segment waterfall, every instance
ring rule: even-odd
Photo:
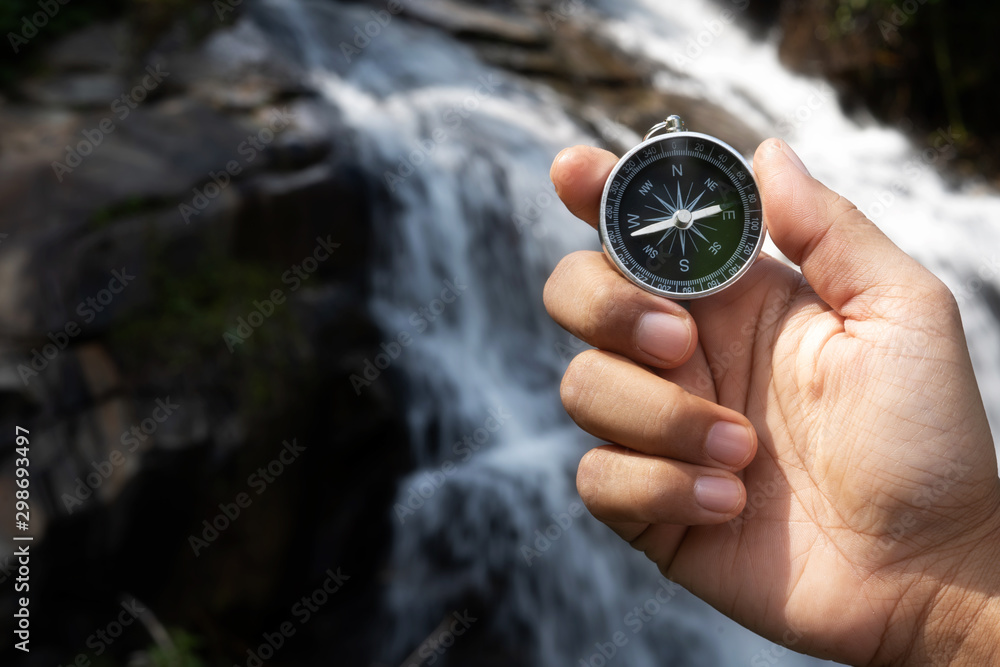
[[[379,195],[373,223],[372,309],[405,387],[407,419],[417,470],[400,484],[393,514],[394,537],[384,641],[376,661],[398,665],[452,614],[470,611],[477,636],[519,665],[604,665],[603,650],[616,653],[609,664],[637,666],[748,664],[763,651],[774,651],[786,666],[820,663],[776,648],[663,581],[654,567],[580,509],[574,485],[575,467],[592,442],[565,415],[558,398],[558,382],[569,358],[583,347],[548,320],[541,302],[542,285],[558,259],[572,250],[599,247],[595,233],[562,209],[547,179],[551,158],[564,146],[598,141],[579,126],[551,91],[480,63],[471,49],[439,32],[394,17],[357,53],[343,49],[372,18],[371,7],[308,0],[258,0],[249,15],[284,51],[300,60],[331,107],[355,133],[354,150]],[[921,154],[894,131],[844,116],[823,84],[783,71],[772,43],[754,41],[733,22],[720,22],[724,5],[697,0],[659,4],[650,0],[618,0],[589,7],[602,31],[622,47],[660,65],[655,83],[728,108],[763,135],[780,133],[798,149],[814,174],[862,205],[901,244],[958,289],[974,278],[995,233],[985,219],[1000,210],[1000,198],[950,190],[929,167],[904,184],[890,204],[879,200],[883,190],[902,177],[899,166]],[[995,425],[1000,396],[996,345],[978,344],[972,350]],[[996,325],[981,297],[962,302],[971,340],[987,344]],[[697,58],[676,58],[715,20],[723,27]],[[944,219],[955,233],[941,240]]]

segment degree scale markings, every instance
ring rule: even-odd
[[[728,279],[735,265],[744,261],[741,251],[747,246],[748,237],[751,231],[747,223],[755,214],[759,216],[760,208],[750,209],[745,186],[750,183],[741,183],[734,174],[740,167],[740,162],[724,163],[714,156],[716,146],[711,142],[706,142],[709,152],[691,151],[689,138],[683,138],[683,147],[678,146],[681,140],[677,139],[657,142],[636,154],[616,177],[619,183],[610,195],[608,237],[616,245],[621,246],[623,240],[619,217],[624,197],[632,183],[647,166],[669,157],[686,157],[702,161],[713,166],[723,174],[739,196],[744,215],[744,227],[734,253],[721,267],[707,275],[685,281],[670,280],[652,273],[624,246],[621,259],[628,263],[631,270],[648,278],[654,283],[682,289],[697,285],[703,292],[709,282]],[[657,197],[659,201],[668,211],[673,208]],[[671,149],[666,151],[668,143]]]

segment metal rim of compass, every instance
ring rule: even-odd
[[[761,230],[753,251],[737,272],[716,286],[703,291],[693,292],[678,292],[657,288],[635,276],[625,265],[614,249],[609,239],[607,229],[607,207],[612,183],[624,165],[637,154],[653,143],[675,140],[679,135],[709,141],[722,148],[736,158],[746,169],[760,198],[759,184],[750,164],[737,150],[717,137],[684,129],[685,125],[679,116],[671,116],[666,120],[652,127],[647,134],[645,139],[634,147],[619,160],[606,182],[601,202],[599,228],[600,239],[604,253],[612,260],[619,272],[631,282],[648,292],[671,299],[684,300],[698,299],[716,294],[733,285],[756,263],[767,235],[767,224],[761,211]]]

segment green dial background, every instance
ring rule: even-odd
[[[764,232],[759,193],[750,171],[740,157],[722,143],[696,133],[680,133],[655,139],[640,146],[618,165],[607,185],[601,230],[605,248],[632,279],[659,292],[686,297],[715,292],[737,279],[758,254]],[[635,237],[631,234],[667,217],[682,207],[694,213],[716,205],[722,205],[725,211],[695,221],[690,229],[666,231]]]

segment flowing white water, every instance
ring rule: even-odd
[[[376,241],[373,308],[387,342],[410,336],[394,366],[404,379],[408,398],[407,417],[418,470],[399,487],[385,645],[377,660],[398,664],[452,611],[474,610],[476,631],[496,645],[510,648],[517,664],[560,665],[603,664],[600,649],[616,651],[611,665],[752,665],[770,645],[681,592],[661,593],[655,568],[587,516],[573,517],[575,464],[591,444],[565,416],[558,400],[558,378],[577,345],[548,320],[541,303],[542,284],[557,260],[571,250],[597,246],[594,232],[571,218],[556,201],[547,178],[550,160],[563,145],[595,141],[571,121],[554,96],[478,63],[473,53],[440,33],[394,19],[357,55],[341,51],[371,19],[368,9],[305,0],[260,0],[251,13],[258,25],[307,66],[329,102],[356,134],[357,157],[381,193],[372,231]],[[620,0],[601,10],[607,31],[624,46],[665,64],[657,82],[733,109],[764,133],[780,124],[815,174],[860,202],[877,201],[880,184],[889,185],[912,150],[895,132],[860,126],[843,116],[831,98],[810,107],[810,93],[819,84],[789,75],[778,66],[773,45],[755,43],[732,24],[680,73],[671,60],[720,10],[708,2],[670,3],[670,12],[650,0]],[[903,245],[953,282],[973,275],[984,257],[988,213],[1000,207],[996,200],[949,192],[926,168],[880,219]],[[974,341],[989,341],[993,331],[986,309],[970,297],[964,311]],[[996,346],[979,345],[974,353],[981,368],[995,368]],[[953,220],[962,237],[939,243],[940,219]],[[995,407],[1000,389],[995,372],[983,382]],[[784,666],[818,662],[778,651]],[[627,639],[623,647],[612,644],[616,631]],[[804,105],[811,115],[801,121],[795,113]]]

